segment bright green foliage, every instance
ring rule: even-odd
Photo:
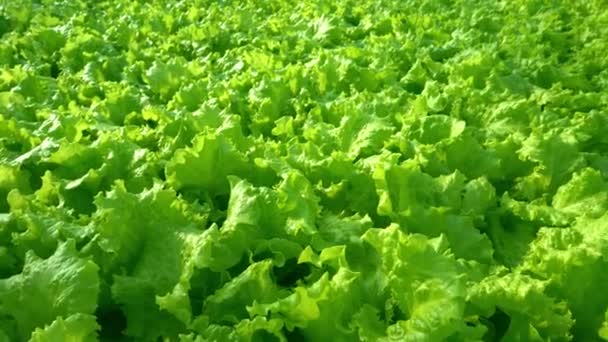
[[[2,313],[6,320],[13,320],[16,327],[16,336],[22,339],[27,339],[34,328],[50,324],[56,317],[67,316],[74,314],[91,314],[95,312],[100,283],[98,274],[99,268],[95,263],[78,257],[73,241],[68,241],[59,246],[54,254],[48,258],[43,260],[31,253],[26,254],[22,273],[3,280],[0,284],[0,293]]]
[[[556,0],[360,0],[263,1],[157,0],[0,0],[0,341],[181,341],[185,342],[228,341],[418,341],[608,341],[608,104],[608,4],[603,0],[570,1]]]
[[[31,342],[53,342],[76,341],[84,341],[82,342],[96,341],[96,330],[100,329],[96,321],[96,317],[91,315],[76,314],[64,319],[60,317],[50,325],[43,328],[45,329],[37,328],[32,334]]]

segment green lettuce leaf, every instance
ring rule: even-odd
[[[96,317],[92,315],[75,314],[64,319],[60,317],[43,329],[37,328],[33,333],[30,342],[58,342],[63,341],[86,342],[91,342],[98,341],[97,331],[100,327],[96,321]]]
[[[32,252],[28,253],[22,273],[0,280],[0,311],[4,314],[15,319],[19,338],[23,340],[27,340],[35,328],[41,328],[51,323],[59,316],[67,317],[74,314],[93,314],[97,307],[97,297],[100,291],[99,267],[91,261],[79,256],[73,240],[60,244],[54,254],[46,259],[41,259]]]
[[[449,252],[445,238],[441,236],[434,239],[428,239],[421,235],[403,233],[396,224],[382,230],[373,228],[364,234],[363,239],[371,244],[380,254],[382,261],[381,265],[391,296],[404,316],[395,318],[396,324],[388,330],[389,338],[398,334],[403,339],[415,339],[426,341],[446,339],[464,329],[464,315],[466,292],[465,284],[466,276],[455,259]]]
[[[598,290],[598,286],[606,281],[606,275],[601,271],[606,265],[605,255],[608,244],[606,237],[606,229],[608,229],[608,222],[606,214],[597,219],[581,218],[573,228],[543,228],[539,231],[536,239],[532,242],[528,253],[524,259],[521,268],[527,272],[531,272],[547,282],[547,293],[555,297],[565,299],[575,321],[572,331],[575,338],[594,339],[602,324],[605,308],[608,303],[608,296],[602,292]]]

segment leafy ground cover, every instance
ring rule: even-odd
[[[0,8],[0,341],[548,341],[594,341],[608,338],[608,290],[608,4],[605,0],[422,1],[372,0],[166,1],[2,0]]]

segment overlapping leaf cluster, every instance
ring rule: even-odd
[[[480,1],[353,1],[215,1],[197,0],[163,1],[3,0],[0,7],[0,341],[358,341],[592,341],[608,337],[608,291],[608,55],[608,13],[605,1]]]

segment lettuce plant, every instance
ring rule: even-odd
[[[608,59],[608,14],[605,1],[362,0],[258,1],[0,0],[0,341],[455,341],[608,341]]]

